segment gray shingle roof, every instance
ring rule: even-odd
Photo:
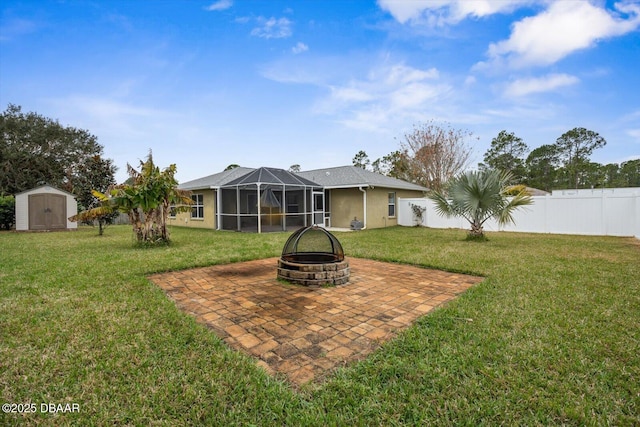
[[[244,167],[239,167],[180,184],[179,189],[191,190],[217,188],[228,185],[255,183],[260,182],[266,184],[319,186],[329,188],[353,188],[363,186],[382,187],[387,188],[420,191],[429,191],[425,187],[369,171],[353,166],[336,167],[306,171],[293,174],[285,170],[273,168],[261,168],[257,169]]]
[[[229,182],[254,171],[254,168],[240,167],[228,170],[201,178],[186,182],[179,185],[178,188],[186,190],[206,189],[219,187],[228,183]]]
[[[317,183],[327,188],[350,188],[364,186],[380,187],[398,189],[421,191],[427,191],[429,190],[425,187],[373,172],[354,166],[343,166],[300,172],[296,174],[301,176]]]

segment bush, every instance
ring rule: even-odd
[[[0,229],[5,229],[9,230],[14,226],[15,222],[15,198],[12,196],[0,196]]]
[[[415,226],[418,227],[422,225],[423,223],[423,217],[426,210],[426,207],[414,204],[410,204],[414,217]]]

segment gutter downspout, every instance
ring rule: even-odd
[[[367,227],[367,196],[366,189],[363,188],[363,186],[358,187],[358,188],[363,194],[363,225],[362,230],[366,229]]]

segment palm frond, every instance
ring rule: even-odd
[[[73,222],[86,221],[92,221],[97,219],[103,216],[108,215],[114,212],[113,208],[107,205],[103,205],[92,209],[83,211],[73,216],[68,218],[68,220]]]
[[[444,193],[437,191],[434,191],[427,193],[427,197],[435,202],[435,209],[438,214],[442,216],[449,217],[455,216],[456,213],[452,205],[447,197]]]
[[[493,218],[502,225],[513,222],[513,213],[516,208],[533,203],[531,197],[524,186],[508,186],[513,176],[508,172],[493,170],[466,172],[451,179],[446,186],[444,192],[432,192],[428,197],[436,203],[436,212],[445,217],[458,216],[464,217],[471,225],[472,231],[478,230],[482,231],[482,227],[485,222]]]

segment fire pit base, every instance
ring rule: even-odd
[[[288,261],[283,259],[279,259],[278,264],[277,277],[292,283],[308,286],[339,285],[346,284],[349,280],[350,270],[348,262],[345,260],[339,262],[323,263],[299,263]]]

